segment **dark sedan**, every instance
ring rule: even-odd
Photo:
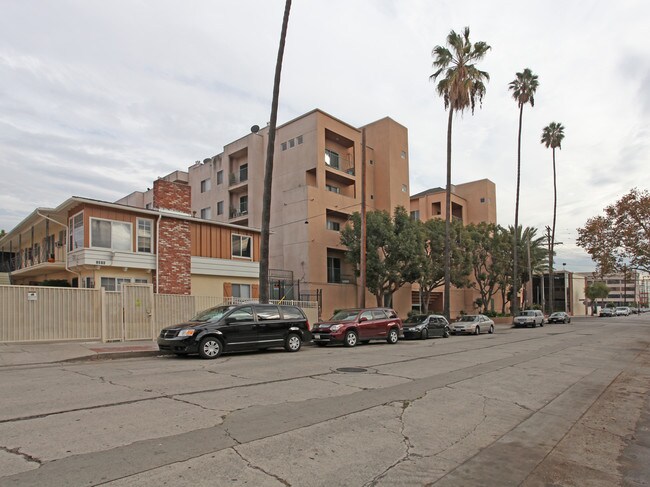
[[[550,315],[548,319],[548,323],[569,323],[571,322],[571,318],[567,313],[563,312],[555,312]]]
[[[405,338],[414,338],[425,339],[433,336],[448,338],[450,334],[449,324],[445,317],[440,315],[413,315],[404,321],[404,326],[403,330]]]

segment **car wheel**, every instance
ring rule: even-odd
[[[221,353],[223,348],[221,342],[217,338],[209,336],[202,339],[199,344],[198,351],[200,357],[204,359],[216,359]]]
[[[358,339],[357,334],[353,331],[348,331],[345,336],[344,341],[345,346],[350,347],[354,347],[357,343]]]
[[[571,323],[571,319],[569,317],[567,323]]]
[[[532,328],[535,328],[537,326],[536,322],[533,322],[532,324]]]
[[[542,320],[540,324],[540,327],[543,327],[544,325],[544,321]]]
[[[450,334],[450,331],[447,329],[445,329],[442,336],[444,337],[442,338],[449,338]]]
[[[420,339],[425,340],[428,338],[428,329],[426,328],[424,328],[421,333]]]
[[[289,352],[296,352],[300,350],[302,344],[302,340],[299,335],[294,333],[290,333],[287,337],[285,341],[285,350]]]
[[[323,347],[327,346],[327,343],[325,342],[315,342],[315,344],[319,347]]]
[[[490,325],[490,327],[488,331],[489,334],[493,334],[494,332],[494,326],[492,325]]]
[[[391,344],[396,344],[399,338],[399,337],[397,329],[394,328],[389,330],[387,338],[387,342]]]
[[[480,327],[478,326],[476,326],[474,332],[475,335],[480,335]]]

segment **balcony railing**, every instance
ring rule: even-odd
[[[341,156],[341,155],[333,151],[326,149],[324,155],[324,160],[326,167],[338,170],[351,175],[355,174],[354,162]]]
[[[0,262],[0,272],[10,272],[35,266],[40,264],[49,263],[65,263],[65,248],[62,246],[58,246],[53,249],[48,250],[43,248],[36,252],[28,252],[25,256],[25,251],[19,252],[12,257],[6,260]]]
[[[247,170],[246,172],[240,173],[230,173],[229,178],[229,182],[230,186],[231,186],[248,181],[248,175]]]
[[[335,269],[328,269],[328,283],[351,284],[355,284],[355,277],[352,275],[342,274]]]
[[[233,208],[230,211],[230,218],[238,218],[243,216],[247,216],[248,212],[247,209]]]

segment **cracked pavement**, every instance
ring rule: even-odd
[[[153,357],[97,363],[54,364],[35,367],[8,367],[0,371],[0,385],[3,391],[0,412],[0,485],[109,485],[113,486],[204,485],[365,485],[622,485],[639,477],[635,462],[640,447],[635,436],[649,403],[650,373],[650,315],[617,321],[576,320],[570,325],[552,325],[538,329],[498,330],[497,334],[360,346],[355,349],[306,347],[296,355],[278,351],[233,354],[213,361],[173,357]],[[365,368],[365,372],[347,373],[336,370],[348,367]]]

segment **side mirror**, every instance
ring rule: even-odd
[[[364,316],[365,317],[361,317],[359,321],[361,322],[368,321],[368,318]]]

